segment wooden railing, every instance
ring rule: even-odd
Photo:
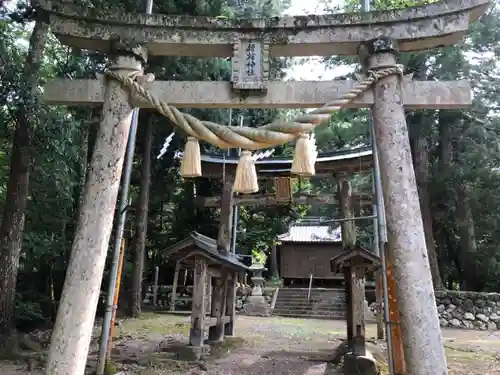
[[[308,298],[307,296],[308,302],[310,301],[311,291],[312,285],[313,275],[311,272],[310,277],[308,292]]]

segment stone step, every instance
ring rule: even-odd
[[[311,301],[319,302],[320,301],[336,301],[345,302],[345,297],[341,296],[312,296],[308,299]],[[282,295],[278,295],[278,296],[277,300],[298,301],[308,301],[308,300],[307,296],[294,296]]]
[[[311,311],[315,310],[330,311],[345,311],[345,305],[341,306],[329,306],[323,305],[325,306],[301,305],[276,305],[275,307],[274,305],[274,310],[307,310]]]
[[[314,312],[320,314],[345,314],[345,310],[341,309],[314,309],[299,307],[295,307],[297,308],[290,308],[282,309],[284,308],[276,309],[275,307],[274,311],[280,312],[301,313],[307,313]]]
[[[274,308],[274,311],[280,311],[284,312],[289,311],[289,312],[296,311],[314,311],[333,312],[346,312],[345,308],[332,308],[318,307],[312,308],[314,307],[298,306],[279,306]]]
[[[279,291],[273,313],[274,315],[290,317],[326,319],[345,319],[345,310],[346,302],[344,289],[312,289],[309,296],[309,289],[305,288],[301,289],[295,288],[282,288]]]
[[[316,294],[326,295],[345,294],[345,290],[335,290],[331,289],[333,290],[311,290],[311,295],[318,295]],[[304,290],[300,289],[296,290],[292,289],[280,289],[279,292],[281,294],[289,294],[306,295],[309,293],[308,290]]]
[[[273,311],[273,315],[286,315],[290,314],[295,315],[314,315],[329,316],[339,318],[344,318],[345,316],[345,312],[343,311],[327,311],[305,310],[280,310],[276,311],[277,310]]]
[[[346,301],[345,297],[341,296],[324,296],[320,297],[316,296],[311,296],[308,300],[314,301],[327,301],[325,300],[334,301]],[[304,301],[308,301],[307,296],[294,296],[282,295],[278,295],[277,300],[288,300],[292,301],[296,300],[298,301],[302,300]]]
[[[295,299],[291,298],[278,298],[276,301],[277,304],[286,304],[288,303],[302,305],[327,305],[325,306],[334,305],[345,305],[347,301],[336,299],[328,301],[322,300],[316,300],[312,299],[309,301],[305,298],[299,298]]]
[[[286,313],[274,313],[273,315],[292,318],[311,319],[322,319],[341,320],[345,320],[345,316],[341,316],[323,315],[314,314]]]
[[[301,305],[330,306],[343,306],[347,303],[345,301],[341,301],[337,300],[333,301],[312,301],[302,300],[278,299],[275,305]]]
[[[336,292],[345,292],[345,288],[311,288],[311,292],[323,292],[327,293]],[[306,292],[306,294],[309,290],[309,288],[280,288],[280,292]]]
[[[281,296],[277,296],[279,297],[275,300],[278,301],[285,301],[289,302],[302,301],[309,303],[310,302],[317,303],[321,302],[324,303],[328,303],[325,301],[330,301],[333,303],[345,303],[345,298],[338,297],[320,298],[313,297],[308,300],[307,297],[295,297]]]

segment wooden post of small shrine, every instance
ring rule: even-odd
[[[347,309],[348,335],[348,347],[344,362],[344,373],[349,374],[376,375],[378,371],[376,362],[371,355],[366,349],[364,307],[364,303],[365,297],[364,292],[365,276],[366,272],[373,270],[379,267],[380,263],[379,257],[367,250],[360,247],[356,247],[343,252],[330,260],[331,266],[331,271],[336,272],[343,271],[345,277],[347,293]]]
[[[194,261],[193,296],[192,303],[191,326],[189,341],[191,346],[195,346],[202,347],[204,343],[204,337],[205,327],[204,323],[205,315],[205,295],[206,289],[205,284],[207,276],[207,262],[205,258],[196,257]]]
[[[344,274],[346,286],[346,300],[348,309],[355,309],[351,311],[347,311],[347,333],[348,345],[351,349],[354,344],[353,340],[356,335],[356,327],[355,322],[351,319],[355,316],[361,318],[362,324],[358,321],[357,324],[361,324],[364,328],[364,311],[365,283],[358,280],[355,274],[350,270],[344,270]],[[338,186],[340,210],[342,218],[354,218],[354,211],[352,197],[352,187],[347,175],[338,176]],[[341,222],[342,244],[344,251],[348,251],[355,248],[356,244],[356,226],[354,220]],[[357,298],[362,298],[362,303],[357,303]],[[356,297],[356,301],[351,299]]]
[[[153,308],[156,309],[157,307],[158,299],[159,279],[159,268],[157,265],[155,268],[154,280],[153,289]]]
[[[170,307],[170,311],[175,311],[176,298],[177,292],[178,282],[180,270],[180,261],[177,261],[176,263],[174,275],[172,290],[171,294]]]
[[[350,269],[350,277],[352,281],[350,295],[350,300],[352,308],[351,311],[352,316],[350,318],[353,330],[352,335],[352,353],[357,356],[363,356],[366,354],[365,331],[364,306],[365,296],[365,268],[363,264],[359,265],[352,265]]]
[[[226,314],[229,318],[229,322],[226,323],[224,329],[224,336],[234,336],[235,321],[236,311],[235,307],[236,303],[237,281],[237,274],[234,274],[232,279],[228,280],[227,286],[226,301]]]
[[[226,303],[227,281],[228,272],[223,272],[222,276],[218,278],[214,278],[214,284],[212,297],[211,310],[211,317],[217,319],[216,325],[209,327],[209,341],[222,341],[224,336],[224,319],[226,311]]]
[[[211,311],[212,303],[213,282],[212,276],[208,275],[206,281],[206,311]]]

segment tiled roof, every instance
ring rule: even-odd
[[[341,230],[340,226],[334,227],[327,225],[317,225],[296,223],[292,225],[287,233],[278,236],[278,240],[285,242],[308,242],[337,243],[341,242]]]
[[[366,156],[372,156],[372,147],[364,146],[362,147],[356,147],[339,151],[333,151],[317,154],[316,163],[335,161],[339,161],[349,159],[354,159]],[[212,152],[204,151],[201,155],[201,160],[207,162],[216,163],[237,164],[240,158],[236,156],[225,156],[221,153],[217,151]],[[278,164],[282,164],[286,168],[291,167],[292,159],[278,156],[273,156],[255,161],[255,165]]]
[[[220,264],[223,264],[238,271],[243,271],[249,268],[243,263],[240,260],[235,254],[224,254],[218,251],[217,247],[216,240],[193,231],[187,238],[171,246],[165,250],[164,255],[175,257],[183,257],[187,253],[189,254],[192,250],[193,245],[204,253],[207,257],[211,258]]]

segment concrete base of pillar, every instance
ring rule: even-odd
[[[271,316],[271,310],[269,305],[264,296],[249,296],[243,308],[243,314],[253,316]]]
[[[348,352],[344,357],[344,375],[376,375],[379,373],[378,366],[377,362],[371,353],[367,351],[364,356],[357,356]]]

